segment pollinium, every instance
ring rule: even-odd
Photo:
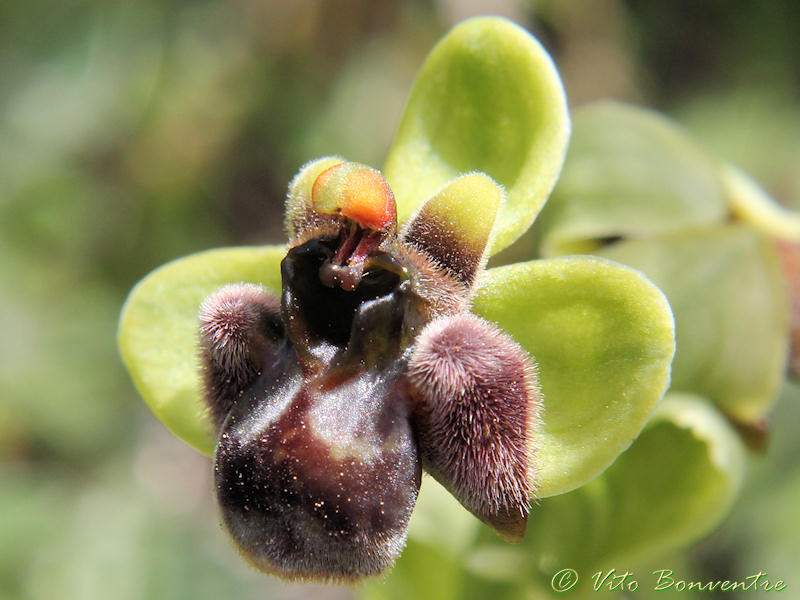
[[[200,309],[200,332],[206,401],[219,436],[214,460],[216,493],[224,525],[244,557],[259,569],[289,579],[352,581],[380,574],[392,564],[404,546],[409,519],[419,492],[422,468],[443,484],[465,507],[509,541],[522,540],[535,484],[530,438],[537,424],[539,401],[534,365],[523,349],[501,330],[467,311],[484,259],[500,198],[484,198],[483,219],[458,219],[461,203],[474,200],[460,193],[484,174],[465,175],[427,201],[398,233],[394,196],[378,170],[329,157],[306,165],[290,185],[286,223],[291,242],[281,266],[282,292],[280,299],[252,283],[228,285],[207,299]]]

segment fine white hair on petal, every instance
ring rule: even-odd
[[[268,295],[263,288],[253,284],[241,283],[226,285],[202,303],[199,316],[201,338],[215,359],[225,367],[236,368],[237,364],[246,357],[249,337],[254,334],[265,311],[270,312],[278,309],[275,299]]]
[[[530,439],[538,424],[540,403],[535,367],[530,357],[513,339],[494,325],[470,313],[464,313],[436,319],[425,327],[414,348],[408,371],[415,402],[417,432],[424,466],[469,509],[508,537],[518,538],[528,512],[529,500],[535,491],[535,473],[531,464],[533,452]],[[522,523],[511,517],[516,514],[522,519]]]
[[[262,287],[247,283],[225,285],[202,303],[199,313],[199,327],[201,354],[206,390],[206,399],[216,422],[221,422],[240,391],[256,377],[259,371],[262,357],[258,356],[259,352],[263,352],[268,344],[270,322],[279,320],[280,310],[278,300]]]

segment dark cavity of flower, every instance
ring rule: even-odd
[[[536,480],[529,443],[540,413],[535,367],[523,349],[495,326],[468,312],[470,297],[483,264],[499,200],[485,200],[484,219],[459,221],[459,189],[481,174],[465,175],[427,201],[399,233],[392,192],[378,170],[330,157],[306,165],[290,185],[286,223],[291,240],[281,267],[282,293],[280,300],[256,285],[237,284],[224,287],[204,302],[199,314],[206,401],[218,433],[215,461],[215,486],[224,525],[244,557],[261,570],[289,579],[352,581],[384,572],[402,551],[424,468],[469,510],[510,542],[522,540]]]

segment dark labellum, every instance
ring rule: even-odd
[[[214,461],[216,493],[224,525],[245,558],[261,570],[289,579],[352,581],[383,573],[402,551],[423,468],[447,487],[466,508],[512,542],[522,538],[535,485],[530,439],[537,422],[539,399],[533,362],[513,340],[496,327],[467,311],[472,287],[483,264],[491,225],[454,228],[447,193],[432,197],[398,234],[392,192],[378,171],[337,159],[322,159],[306,166],[292,183],[287,204],[287,226],[292,240],[281,266],[282,292],[280,299],[252,284],[230,284],[208,298],[200,309],[200,337],[207,403],[219,435]]]

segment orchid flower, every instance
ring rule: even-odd
[[[176,435],[214,458],[216,493],[223,523],[244,557],[259,569],[289,579],[354,581],[386,572],[404,548],[424,469],[469,511],[512,543],[524,538],[531,502],[579,488],[607,469],[636,438],[669,385],[674,345],[674,318],[663,293],[640,272],[604,258],[566,255],[486,269],[487,259],[511,244],[531,226],[556,182],[567,150],[570,122],[562,84],[549,56],[527,31],[501,18],[476,18],[456,26],[431,52],[419,74],[383,170],[329,156],[306,163],[288,187],[285,221],[289,245],[216,249],[173,261],[151,273],[133,289],[122,312],[119,331],[120,352],[136,386],[157,417]]]

